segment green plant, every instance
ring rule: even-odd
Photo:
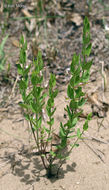
[[[31,128],[36,144],[38,151],[43,163],[45,169],[46,169],[48,177],[57,176],[61,167],[69,156],[71,152],[74,147],[78,146],[78,140],[82,138],[83,132],[88,129],[88,122],[91,118],[91,114],[88,115],[87,119],[86,119],[82,128],[78,128],[76,127],[79,120],[79,117],[83,111],[82,107],[86,101],[85,94],[82,90],[82,86],[88,82],[90,75],[90,69],[93,61],[87,61],[87,57],[89,57],[91,51],[90,32],[90,27],[89,22],[87,17],[85,17],[84,22],[83,33],[83,37],[82,56],[74,54],[72,60],[71,67],[70,65],[71,78],[67,90],[67,94],[69,102],[65,109],[68,117],[66,123],[60,122],[59,133],[55,135],[58,139],[58,143],[54,142],[54,126],[53,128],[54,120],[54,114],[56,110],[55,103],[54,105],[54,100],[57,96],[58,92],[55,86],[56,84],[56,78],[52,73],[50,76],[48,93],[45,93],[43,83],[44,78],[43,77],[43,63],[42,59],[41,52],[38,53],[37,60],[33,60],[33,64],[34,68],[33,69],[32,65],[26,66],[26,58],[27,42],[23,42],[25,41],[22,35],[20,42],[21,46],[20,53],[20,64],[17,65],[18,71],[21,77],[20,76],[19,86],[20,92],[22,96],[22,101],[19,105],[26,111],[24,112],[25,118],[29,121]],[[43,110],[45,102],[45,98],[48,97],[46,105],[46,110],[48,117],[47,125],[43,123]],[[31,90],[29,90],[30,83],[32,86]],[[31,73],[29,76],[30,70],[31,68]],[[70,140],[73,139],[73,141]]]
[[[7,34],[6,36],[2,41],[0,45],[0,70],[1,72],[4,68],[4,65],[6,61],[4,49],[4,46],[7,40],[8,36]]]

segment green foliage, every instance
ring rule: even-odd
[[[4,68],[5,63],[6,61],[4,49],[4,46],[7,40],[8,36],[7,34],[6,36],[2,41],[0,45],[0,70],[1,72]]]
[[[55,103],[55,99],[59,91],[56,88],[56,77],[52,74],[50,75],[48,93],[46,94],[44,90],[43,81],[44,80],[43,75],[43,63],[42,59],[41,52],[38,52],[37,60],[33,60],[33,65],[26,66],[26,58],[27,42],[24,41],[23,35],[20,40],[21,47],[20,52],[20,62],[17,66],[20,77],[19,86],[20,92],[22,96],[22,101],[20,105],[25,111],[25,118],[30,121],[31,128],[38,150],[43,163],[49,177],[52,176],[52,169],[55,164],[55,160],[58,159],[61,163],[57,171],[57,176],[59,170],[62,165],[64,160],[68,159],[69,156],[73,148],[80,145],[76,142],[82,138],[82,133],[88,129],[88,123],[91,118],[91,114],[88,115],[87,119],[86,119],[82,128],[76,128],[80,116],[83,111],[82,107],[86,101],[85,94],[82,86],[86,84],[89,79],[92,62],[87,60],[91,52],[92,45],[90,41],[90,27],[89,22],[86,16],[84,20],[83,35],[82,58],[81,56],[74,53],[72,60],[71,67],[70,65],[71,78],[68,85],[67,90],[67,95],[70,103],[66,106],[65,110],[68,117],[65,123],[60,122],[58,138],[59,138],[59,143],[55,145],[55,150],[52,148],[54,147],[53,140],[53,134],[54,114],[56,110]],[[43,119],[43,110],[45,102],[45,97],[48,97],[46,105],[46,111],[48,118],[47,124],[45,127],[42,123]],[[73,143],[70,144],[70,149],[63,154],[63,150],[67,149],[68,143],[67,145],[68,139],[74,139]],[[32,86],[31,90],[29,90],[29,84],[33,85]],[[31,68],[31,73],[29,76],[30,70]]]

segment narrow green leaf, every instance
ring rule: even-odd
[[[55,109],[51,112],[50,116],[54,116],[53,115],[56,110],[56,108],[53,108]]]
[[[79,98],[85,95],[86,94],[82,92],[82,87],[79,87],[75,90],[76,94],[75,98]]]
[[[52,126],[54,123],[54,118],[51,118],[50,122]]]
[[[67,94],[70,99],[74,99],[74,89],[69,85],[68,84],[67,93]]]
[[[63,124],[62,123],[61,121],[60,126],[60,130],[59,134],[61,138],[65,137],[66,135]]]
[[[52,126],[54,123],[54,118],[53,118],[49,121],[47,121],[47,124]]]
[[[19,103],[19,105],[23,108],[28,109],[29,107],[29,105],[23,103]]]
[[[66,110],[67,112],[70,119],[72,116],[72,114],[70,110],[68,104]]]
[[[77,118],[82,114],[83,110],[82,110],[78,112],[73,115],[73,118],[77,117]]]
[[[6,35],[3,39],[0,45],[0,56],[3,51],[4,47],[4,46],[8,38],[8,35]]]
[[[59,154],[55,155],[58,156],[56,157],[62,160],[68,160],[69,158],[70,157],[65,155]]]
[[[87,82],[89,79],[90,73],[89,75],[89,70],[85,71],[82,75],[81,80],[81,82]]]
[[[79,128],[77,130],[77,137],[80,138],[81,138],[81,132]]]
[[[36,62],[39,67],[40,72],[43,68],[43,62],[42,55],[41,51],[38,51],[37,61]]]
[[[70,84],[72,87],[76,85],[74,84],[78,82],[76,81],[75,83],[75,76],[73,75],[70,80]]]
[[[28,95],[26,97],[25,102],[29,102],[27,103],[32,102],[33,98],[31,90]]]
[[[20,43],[23,44],[24,44],[24,36],[22,35],[20,39]]]
[[[86,103],[87,99],[84,98],[80,98],[82,99],[78,102],[78,107],[80,107],[84,105]]]
[[[25,81],[23,80],[22,79],[19,83],[19,85],[20,89],[24,89],[22,90],[27,89],[27,85]]]
[[[91,52],[92,45],[91,42],[85,50],[85,55],[89,56]]]
[[[47,97],[47,93],[45,93],[40,97],[43,99]]]
[[[56,79],[55,75],[51,73],[50,76],[50,78],[49,83],[50,87],[54,87],[56,84]]]
[[[26,120],[30,120],[30,118],[29,114],[24,113],[24,116]]]
[[[70,71],[73,75],[75,73],[76,65],[78,65],[80,60],[80,56],[78,54],[77,56],[75,52],[73,55],[72,62],[70,66]]]
[[[22,75],[23,74],[23,70],[20,64],[17,64],[17,68],[18,74]]]
[[[46,128],[48,127],[43,126],[43,128],[47,133],[48,135],[50,133],[50,129]]]
[[[68,137],[64,136],[62,137],[61,138],[61,146],[63,150],[66,146],[67,144],[67,138]]]
[[[77,109],[78,107],[78,101],[72,100],[71,99],[70,105],[70,109],[73,110]]]
[[[50,137],[46,139],[46,142],[48,142],[52,140],[52,137]],[[48,134],[49,134],[49,133],[48,132]]]
[[[74,118],[71,124],[72,128],[73,127],[77,124],[78,120],[77,116],[76,118]]]
[[[70,135],[72,136],[67,136],[67,138],[74,138],[78,136],[76,135]]]
[[[50,117],[51,112],[51,108],[47,105],[46,104],[46,109],[48,117]]]
[[[47,102],[47,104],[51,109],[54,105],[54,99],[53,98],[49,98]]]
[[[83,130],[86,131],[88,128],[88,121],[86,120],[83,126]]]
[[[85,17],[84,22],[84,28],[83,28],[85,32],[86,33],[90,31],[90,25],[87,17]]]
[[[54,157],[56,156],[56,153],[52,151],[50,151],[51,156]]]
[[[86,44],[87,46],[90,42],[91,37],[90,39],[90,34],[89,32],[86,36],[86,32],[85,35],[83,32],[83,47],[86,47]],[[84,48],[82,49],[86,50]],[[84,51],[83,50],[83,52],[84,52]]]
[[[74,86],[75,84],[75,86],[79,84],[81,81],[80,72],[79,74],[75,76]]]
[[[31,102],[31,109],[33,113],[37,113],[38,109],[37,104],[35,102]]]
[[[87,119],[88,121],[92,119],[92,112],[88,114]]]
[[[45,157],[46,155],[45,154],[41,154],[41,157]]]
[[[32,85],[34,85],[38,84],[39,80],[39,79],[35,72],[33,70],[32,76],[31,74],[31,79]]]
[[[40,117],[37,122],[38,126],[38,128],[40,128],[42,123],[42,117]]]
[[[83,70],[90,70],[90,68],[92,65],[92,61],[90,61],[88,62],[83,64],[82,67]]]
[[[21,49],[20,52],[20,63],[24,65],[26,62],[26,53],[24,49]]]
[[[55,98],[58,94],[58,89],[56,89],[53,93],[53,97]]]

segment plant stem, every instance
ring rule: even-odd
[[[74,143],[73,145],[67,154],[67,158],[69,156],[72,151],[72,150],[75,146],[80,138],[77,138]],[[58,166],[57,174],[57,178],[60,170],[60,169],[64,163],[66,159],[63,159],[62,162],[60,158],[61,163],[59,167]],[[82,136],[84,131],[82,131],[81,136]]]

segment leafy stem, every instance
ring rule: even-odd
[[[47,93],[45,93],[43,85],[44,78],[43,75],[43,62],[41,52],[38,52],[37,59],[33,60],[33,64],[26,66],[26,58],[27,42],[24,41],[23,35],[20,40],[21,47],[20,52],[20,62],[21,63],[17,64],[18,72],[20,76],[19,87],[22,98],[22,103],[21,101],[20,106],[25,110],[24,113],[25,118],[29,121],[30,125],[37,148],[45,169],[46,169],[48,178],[53,176],[53,168],[56,164],[56,160],[58,159],[60,164],[59,165],[57,171],[54,175],[58,175],[60,169],[66,160],[69,156],[75,146],[78,146],[77,141],[81,139],[83,134],[88,128],[88,123],[91,118],[91,114],[89,114],[83,125],[82,129],[80,128],[76,128],[78,122],[81,114],[83,112],[83,108],[82,108],[86,101],[85,93],[83,91],[83,86],[87,84],[90,76],[90,69],[92,65],[92,61],[88,61],[88,58],[91,52],[91,48],[92,46],[90,36],[90,27],[89,22],[86,16],[84,20],[82,47],[82,51],[81,56],[74,53],[70,67],[71,77],[67,88],[68,104],[65,108],[67,115],[66,123],[60,122],[59,130],[59,134],[57,134],[58,139],[58,143],[53,143],[54,137],[53,138],[54,132],[54,114],[56,110],[55,103],[55,99],[59,91],[56,88],[56,78],[54,74],[50,74],[49,84],[49,88]],[[48,98],[45,107],[46,112],[48,117],[47,123],[43,123],[43,112],[45,101],[48,93]],[[30,90],[30,85],[32,86],[32,90]],[[69,139],[71,143],[68,143]],[[70,140],[74,139],[73,141]]]

